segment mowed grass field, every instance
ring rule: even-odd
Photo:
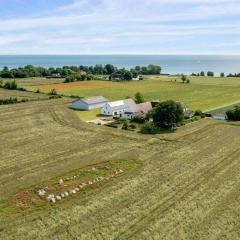
[[[204,119],[182,127],[174,133],[150,136],[124,131],[117,131],[105,127],[90,125],[80,121],[74,112],[68,109],[70,99],[60,99],[50,101],[34,102],[0,107],[0,152],[0,239],[78,239],[82,240],[109,239],[142,239],[186,239],[190,240],[199,239],[240,239],[240,146],[240,126],[208,119]],[[110,160],[124,162],[133,161],[137,162],[139,167],[130,173],[119,177],[86,192],[82,192],[61,202],[33,207],[20,211],[18,206],[14,208],[4,208],[11,196],[25,189],[34,187],[53,178],[92,164],[105,162]]]
[[[116,100],[124,98],[128,96],[132,98],[137,91],[141,92],[144,96],[146,100],[156,99],[165,100],[171,99],[185,102],[193,110],[201,109],[203,112],[223,105],[230,104],[237,101],[240,101],[240,78],[222,78],[200,77],[189,77],[191,84],[185,84],[181,83],[180,77],[152,76],[154,77],[148,77],[143,81],[121,82],[99,81],[90,81],[70,83],[65,84],[61,83],[62,80],[37,79],[37,82],[33,79],[23,80],[20,81],[20,85],[34,91],[38,89],[44,92],[48,92],[54,88],[61,94],[72,95],[82,97],[102,95],[112,100]]]

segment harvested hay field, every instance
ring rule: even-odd
[[[240,198],[240,126],[204,119],[185,126],[174,133],[150,136],[89,125],[80,121],[73,111],[67,108],[68,100],[63,98],[57,100],[31,103],[0,107],[0,138],[1,142],[0,169],[0,207],[0,239],[146,239],[240,239],[240,210],[239,206]],[[102,185],[58,203],[49,203],[45,201],[31,207],[26,211],[22,210],[17,207],[5,207],[6,203],[14,196],[20,196],[27,200],[25,190],[38,187],[43,183],[55,183],[59,176],[65,177],[79,169],[88,169],[88,166],[100,166],[109,161],[113,163],[122,163],[121,168],[132,162],[136,162],[138,166],[128,173],[121,175]]]
[[[0,99],[7,99],[11,97],[12,98],[18,98],[18,100],[26,99],[31,100],[39,100],[48,99],[49,97],[48,95],[40,93],[29,92],[23,91],[13,90],[9,90],[1,88],[0,89]]]

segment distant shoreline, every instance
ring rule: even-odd
[[[62,54],[56,55],[47,55],[44,54],[40,55],[0,55],[0,70],[5,66],[9,68],[23,67],[27,65],[46,67],[79,66],[79,65],[92,66],[98,64],[112,64],[117,67],[129,69],[135,67],[136,65],[145,66],[152,64],[161,65],[163,73],[174,74],[179,74],[181,73],[186,74],[197,73],[203,71],[212,71],[218,76],[222,71],[226,74],[240,72],[240,55],[192,55],[188,54],[182,55],[164,55],[142,54],[135,55],[131,54],[125,55],[121,54],[89,55],[66,55]]]

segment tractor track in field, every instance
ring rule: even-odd
[[[228,165],[232,163],[237,159],[233,157],[239,156],[240,152],[240,149],[236,149],[233,153],[226,157],[206,171],[199,176],[197,178],[202,180],[198,181],[193,180],[191,184],[184,185],[176,192],[162,203],[158,204],[151,209],[146,216],[144,216],[130,226],[116,237],[115,240],[122,239],[129,239],[135,235],[140,231],[144,229],[144,227],[152,221],[153,221],[161,214],[168,211],[171,208],[176,205],[177,202],[181,201],[189,195],[189,193],[193,192],[194,191],[198,188],[205,182],[209,181],[213,175],[215,175],[223,169]]]

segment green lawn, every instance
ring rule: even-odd
[[[230,104],[237,101],[240,101],[240,78],[222,78],[200,77],[189,77],[191,81],[190,84],[182,84],[179,77],[169,77],[163,76],[159,77],[153,76],[155,77],[148,77],[143,81],[121,82],[93,81],[70,83],[64,84],[39,84],[39,79],[36,84],[30,83],[24,84],[24,87],[33,90],[39,89],[42,91],[46,92],[55,87],[60,94],[73,95],[81,97],[100,95],[102,95],[112,100],[116,100],[124,98],[127,96],[134,97],[134,94],[139,91],[143,94],[146,100],[157,99],[164,100],[171,99],[185,102],[193,110],[199,109],[206,111],[223,105]],[[42,80],[47,83],[47,79]]]
[[[83,121],[89,121],[95,119],[96,119],[96,118],[100,113],[100,109],[93,109],[95,110],[85,111],[75,110],[75,112],[79,118]]]

